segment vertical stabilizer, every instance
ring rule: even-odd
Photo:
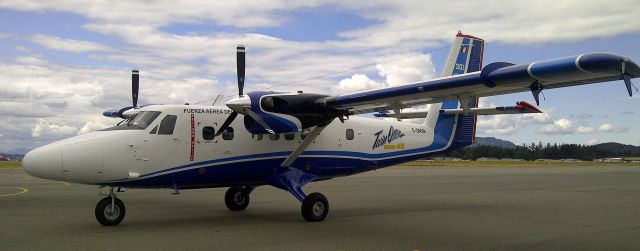
[[[473,36],[463,34],[458,32],[450,50],[449,55],[443,70],[442,76],[444,77],[478,71],[481,71],[484,47],[484,40]],[[451,117],[459,116],[456,123],[452,126],[456,127],[453,144],[465,146],[471,144],[475,141],[475,133],[476,115],[444,115],[439,113],[440,109],[453,109],[461,107],[459,100],[453,100],[437,104],[432,104],[429,109],[425,123],[426,126],[434,129],[442,127],[437,123],[445,123],[442,121],[452,121]],[[470,107],[477,107],[478,100],[473,97],[460,97],[466,98]],[[433,134],[439,134],[435,130]]]

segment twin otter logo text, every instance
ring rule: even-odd
[[[375,149],[379,147],[384,146],[385,149],[395,149],[397,148],[402,149],[404,148],[404,144],[391,145],[387,145],[405,136],[405,135],[401,130],[393,128],[393,126],[391,126],[387,134],[384,134],[384,130],[381,130],[373,135],[377,136],[376,137],[372,149]]]

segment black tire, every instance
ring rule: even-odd
[[[329,210],[329,205],[328,201],[324,195],[320,193],[312,193],[307,196],[304,200],[301,207],[301,212],[304,219],[308,222],[318,222],[324,220],[328,214]]]
[[[95,216],[99,223],[105,226],[112,226],[117,225],[125,218],[126,209],[123,202],[119,199],[115,198],[114,210],[115,214],[112,214],[111,209],[112,198],[109,196],[99,201],[95,209]]]
[[[227,191],[225,195],[225,203],[227,207],[230,211],[240,211],[244,210],[248,207],[250,200],[249,194],[245,193],[241,187],[230,187]]]

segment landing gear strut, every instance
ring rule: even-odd
[[[250,200],[249,194],[253,191],[253,187],[246,186],[244,187],[230,187],[227,191],[225,195],[225,203],[227,207],[230,211],[241,211],[246,209],[249,204]]]
[[[105,226],[109,226],[118,225],[124,218],[126,210],[124,204],[120,199],[116,198],[113,186],[110,189],[109,195],[98,202],[95,209],[95,216],[99,223]]]

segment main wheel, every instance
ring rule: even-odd
[[[105,226],[110,226],[117,225],[124,219],[125,215],[126,209],[123,203],[120,199],[116,198],[114,200],[114,204],[112,208],[112,198],[109,196],[99,201],[95,209],[95,216],[99,223]]]
[[[304,200],[301,207],[301,211],[302,215],[306,221],[311,222],[316,222],[323,221],[327,215],[329,211],[329,205],[328,201],[324,195],[320,193],[312,193],[307,196]]]
[[[250,199],[249,194],[245,194],[244,190],[240,187],[230,187],[227,191],[225,195],[225,203],[228,209],[232,211],[241,211],[246,209],[249,204]]]

